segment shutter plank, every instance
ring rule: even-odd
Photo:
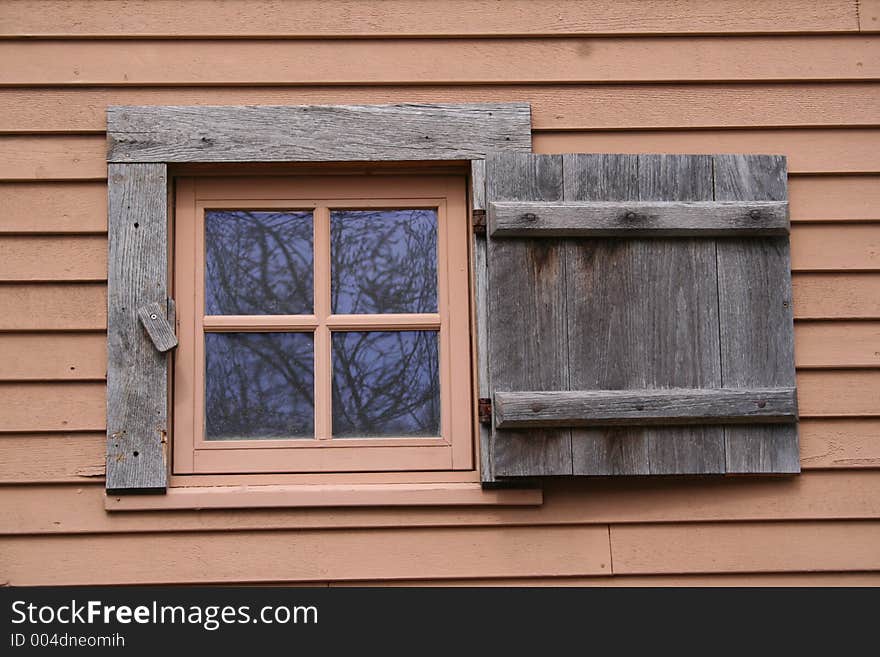
[[[167,482],[166,458],[168,373],[166,356],[158,351],[138,319],[138,308],[151,303],[159,303],[164,308],[167,301],[167,173],[165,164],[109,164],[109,215],[107,425],[107,454],[106,487],[111,492],[164,492]]]
[[[473,275],[476,340],[477,398],[490,398],[488,326],[488,286],[487,239],[485,234],[478,234],[475,228],[473,237]],[[476,228],[478,218],[485,218],[486,198],[486,167],[485,160],[471,160],[471,203],[473,224]],[[486,485],[495,483],[494,466],[491,456],[491,428],[482,422],[478,424],[479,439],[481,482]]]
[[[567,250],[571,390],[721,387],[719,351],[714,239],[644,240],[581,239],[568,241]],[[573,473],[585,475],[701,473],[724,472],[723,434],[721,427],[624,427],[573,430]],[[565,155],[566,201],[705,201],[713,199],[711,161],[709,156],[683,156]]]
[[[569,382],[566,330],[566,280],[564,246],[558,239],[488,240],[489,278],[489,330],[490,377],[493,389],[501,391],[526,390],[566,390]],[[494,429],[492,437],[491,454],[496,476],[531,476],[572,474],[571,432],[565,428],[516,432]],[[518,153],[488,158],[487,163],[487,200],[494,201],[540,200],[555,201],[563,200],[563,176],[562,157]]]
[[[722,371],[724,387],[767,386],[795,386],[793,323],[789,242],[787,237],[774,238],[718,240],[718,264]],[[727,470],[732,473],[796,473],[800,471],[797,425],[724,427]],[[720,155],[714,158],[716,199],[725,201],[786,200],[786,159],[780,156]]]

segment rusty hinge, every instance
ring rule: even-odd
[[[492,412],[492,400],[489,398],[478,398],[478,418],[480,423],[486,425],[491,424]]]
[[[473,232],[476,234],[482,235],[486,234],[486,210],[479,210],[475,209],[472,213],[473,219]]]

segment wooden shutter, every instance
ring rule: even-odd
[[[484,480],[555,475],[790,473],[799,472],[785,158],[776,156],[704,155],[540,155],[509,153],[490,156],[486,165],[489,379],[494,411]]]

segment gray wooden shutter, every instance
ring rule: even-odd
[[[486,163],[489,378],[493,401],[492,431],[484,480],[555,475],[787,473],[799,472],[785,158],[776,156],[700,155],[541,155],[505,153],[491,156]]]

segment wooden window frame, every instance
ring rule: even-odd
[[[470,294],[460,292],[469,289],[465,176],[423,174],[419,175],[297,175],[281,177],[181,177],[176,182],[174,269],[179,344],[174,367],[173,474],[227,474],[319,472],[460,471],[474,469],[472,390],[460,382],[471,381],[469,306]],[[204,437],[204,361],[203,332],[286,331],[314,333],[315,337],[315,439],[208,441]],[[336,439],[331,438],[330,351],[331,330],[436,330],[439,334],[440,360],[441,432],[436,438]],[[251,209],[295,208],[314,212],[314,312],[310,315],[280,316],[205,316],[197,310],[204,306],[204,215],[207,210],[239,207]],[[330,247],[329,214],[333,208],[421,207],[438,209],[438,311],[430,314],[374,315],[333,315],[330,309]]]
[[[175,305],[169,293],[169,212],[171,201],[171,166],[256,165],[275,163],[409,163],[450,161],[468,163],[471,171],[471,211],[484,214],[483,161],[490,152],[502,150],[531,151],[530,107],[527,103],[463,104],[344,106],[108,107],[108,189],[109,209],[107,457],[107,509],[186,508],[202,504],[200,490],[209,491],[212,508],[321,504],[320,499],[335,500],[335,504],[540,504],[540,490],[483,492],[479,484],[480,469],[472,469],[473,477],[450,477],[450,482],[423,475],[414,483],[407,473],[387,473],[378,481],[359,474],[343,474],[340,480],[324,474],[299,480],[290,488],[289,481],[257,475],[202,476],[175,481],[169,492],[169,351],[174,345]],[[484,340],[485,281],[479,270],[485,263],[485,241],[478,237],[472,242],[478,342]],[[485,349],[476,353],[480,397],[488,391]],[[299,483],[336,487],[325,499]],[[485,464],[488,432],[481,426],[479,458]],[[247,490],[251,486],[282,486],[277,495]],[[140,496],[122,497],[131,493],[163,493],[162,503]],[[349,485],[369,487],[353,494]],[[427,486],[414,494],[412,486]]]

